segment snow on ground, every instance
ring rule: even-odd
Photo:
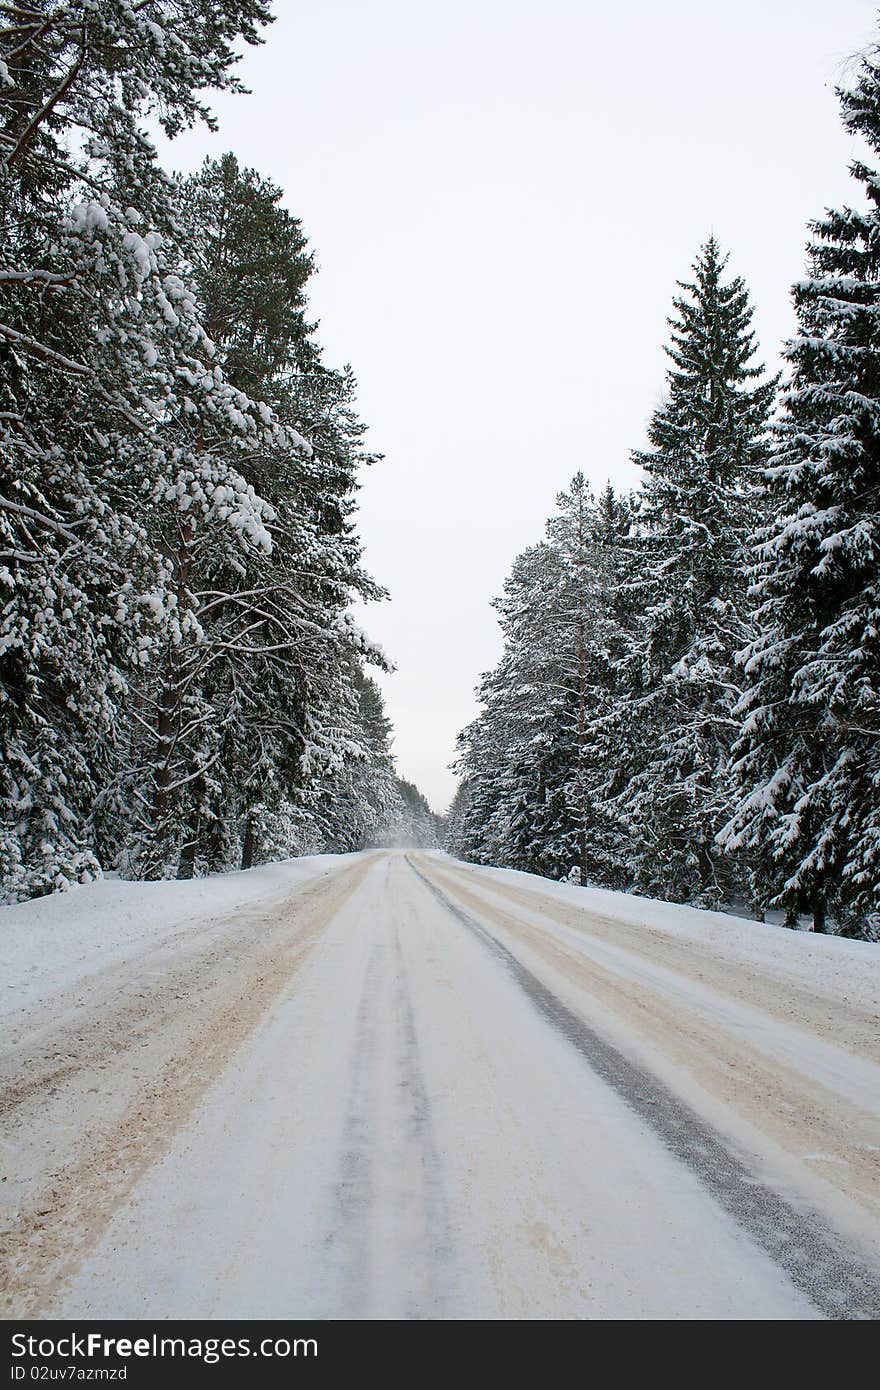
[[[0,991],[0,1016],[35,1004],[96,970],[119,965],[149,947],[171,939],[188,925],[203,925],[241,911],[253,904],[272,902],[328,872],[349,856],[324,855],[291,860],[238,872],[181,882],[136,883],[109,878],[12,906],[0,906],[0,952],[3,962],[3,987]]]
[[[809,1300],[789,1285],[603,1083],[585,1071],[564,1040],[527,1006],[514,984],[431,898],[401,861],[383,860],[333,923],[325,943],[139,1189],[53,1311],[60,1317],[206,1314],[211,1317],[669,1317],[686,1305],[694,1317],[745,1317],[761,1306],[767,1316],[812,1317]],[[246,1205],[230,1199],[242,1189],[254,1195]]]
[[[797,930],[730,915],[589,886],[557,882],[512,870],[480,868],[482,875],[530,888],[597,917],[648,929],[708,947],[715,953],[792,983],[803,984],[875,1011],[880,1020],[880,944]]]
[[[373,851],[359,856],[320,857],[188,884],[103,884],[5,912],[18,1008],[0,1064],[4,1173],[0,1210],[10,1312],[33,1316],[416,1318],[791,1318],[880,1315],[880,1073],[876,1019],[878,946],[810,937],[733,918],[459,863],[441,854]]]
[[[828,1209],[856,1237],[880,1216],[880,1032],[876,999],[878,952],[874,945],[861,954],[844,949],[838,971],[806,966],[787,974],[785,955],[774,948],[797,935],[770,928],[767,954],[759,937],[740,938],[739,924],[721,916],[728,931],[714,937],[699,932],[699,914],[692,912],[684,933],[632,923],[640,914],[652,921],[651,908],[674,914],[678,909],[612,894],[616,916],[581,906],[580,889],[548,893],[542,880],[523,874],[503,874],[433,857],[431,870],[441,887],[496,936],[565,1003],[675,1092],[733,1143],[749,1151],[752,1161],[776,1183]],[[828,941],[819,958],[859,943]]]

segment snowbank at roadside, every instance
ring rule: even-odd
[[[352,855],[322,855],[286,861],[190,881],[131,882],[110,878],[0,909],[0,958],[3,962],[0,996],[0,1016],[35,1004],[98,969],[119,964],[170,938],[182,929],[202,927],[219,918],[279,899],[356,857]]]
[[[554,881],[515,870],[478,867],[453,861],[482,875],[553,898],[604,921],[638,927],[698,944],[715,954],[779,980],[781,990],[786,984],[799,985],[831,998],[842,999],[858,1008],[880,1012],[880,944],[793,930],[730,915],[594,887]]]
[[[0,955],[3,965],[0,987],[0,1017],[50,998],[55,992],[100,969],[134,959],[145,950],[171,941],[182,930],[204,929],[223,917],[270,904],[358,857],[354,855],[320,855],[184,882],[135,883],[109,879],[13,906],[0,907]],[[880,944],[793,931],[774,925],[603,889],[556,882],[522,872],[460,864],[475,873],[548,896],[589,915],[691,941],[736,964],[748,966],[779,982],[780,989],[800,985],[828,998],[843,999],[858,1008],[880,1012]],[[442,851],[417,851],[443,859]]]

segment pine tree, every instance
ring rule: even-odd
[[[722,837],[727,845],[747,847],[760,867],[764,892],[794,920],[800,912],[811,912],[815,929],[826,930],[829,912],[852,929],[868,930],[880,909],[880,321],[880,180],[876,171],[857,160],[850,169],[866,198],[866,207],[831,212],[813,224],[807,278],[792,291],[800,330],[785,349],[791,372],[768,479],[768,496],[776,514],[759,535],[754,566],[758,633],[742,654],[748,685],[742,702],[743,730],[737,748],[742,797]],[[840,93],[845,128],[880,154],[880,48],[865,57],[854,89]]]
[[[292,369],[301,374],[318,363],[319,354],[313,337],[315,326],[307,320],[307,284],[314,271],[314,260],[300,222],[283,205],[283,189],[251,168],[243,168],[231,152],[216,160],[206,159],[197,174],[177,181],[177,218],[185,233],[182,247],[201,292],[202,310],[206,331],[223,353],[226,374],[242,391],[278,406],[279,385],[288,380]]]
[[[495,601],[506,643],[498,668],[484,677],[479,690],[484,711],[460,736],[459,770],[467,777],[467,802],[457,808],[454,827],[456,851],[479,862],[502,864],[551,877],[616,883],[620,857],[616,827],[606,808],[602,789],[609,776],[608,744],[603,731],[614,684],[614,662],[620,630],[616,615],[621,546],[629,526],[629,505],[607,486],[597,504],[580,472],[557,500],[557,512],[547,525],[547,541],[517,557],[501,598]]]
[[[484,676],[477,693],[485,709],[459,736],[458,770],[469,780],[469,801],[466,821],[462,828],[462,848],[468,858],[542,873],[545,863],[545,837],[537,823],[547,796],[546,774],[549,725],[563,692],[558,657],[557,613],[554,600],[559,588],[557,555],[547,543],[529,548],[516,559],[501,596],[494,601],[506,644],[498,668]]]
[[[256,42],[269,13],[260,0],[189,0],[135,7],[122,0],[37,1],[5,8],[0,45],[0,472],[0,650],[2,654],[0,875],[7,894],[41,893],[99,871],[90,816],[112,770],[130,678],[155,651],[156,633],[168,617],[166,564],[150,544],[142,519],[144,504],[166,494],[174,473],[155,426],[168,404],[174,372],[194,356],[189,303],[183,282],[164,266],[157,227],[169,227],[168,187],[139,122],[152,109],[170,135],[208,114],[201,97],[207,89],[239,86],[233,71],[237,41]]]
[[[468,814],[470,805],[470,788],[468,778],[457,781],[456,788],[443,822],[442,845],[446,852],[454,857],[465,859],[469,858]]]
[[[313,265],[298,222],[280,207],[280,190],[229,159],[176,186],[162,173],[140,119],[152,110],[170,135],[209,115],[201,97],[207,89],[240,87],[233,71],[238,41],[254,43],[270,15],[261,0],[190,0],[134,6],[122,0],[52,5],[11,8],[0,67],[0,212],[6,238],[0,263],[0,569],[3,670],[0,871],[9,894],[46,891],[112,863],[146,876],[235,863],[244,831],[246,861],[259,851],[257,817],[278,818],[283,799],[367,756],[355,687],[363,661],[382,660],[346,613],[352,592],[375,597],[380,591],[362,571],[352,516],[357,470],[368,460],[353,403],[354,377],[324,368],[304,314],[304,287]]]
[[[621,621],[620,585],[626,540],[630,530],[630,504],[607,484],[597,503],[580,472],[573,477],[569,489],[557,497],[557,512],[547,523],[548,538],[559,558],[559,586],[554,602],[559,632],[560,676],[568,697],[559,703],[555,737],[551,740],[553,770],[548,769],[548,828],[563,819],[576,828],[576,854],[566,853],[569,875],[576,866],[578,881],[614,882],[618,876],[619,845],[616,819],[607,804],[606,787],[616,765],[616,753],[609,765],[604,727],[614,705],[615,665],[625,644]],[[549,848],[554,835],[544,833]]]
[[[58,261],[53,242],[66,195],[83,186],[98,196],[127,188],[131,203],[151,222],[159,208],[170,223],[169,183],[157,170],[154,147],[141,127],[143,114],[152,112],[170,137],[201,120],[215,125],[202,95],[209,90],[244,90],[235,72],[238,43],[258,44],[271,16],[265,0],[155,0],[147,6],[123,0],[35,0],[24,6],[6,5],[0,43],[0,203],[5,237],[3,279],[35,294],[68,283],[70,264]],[[30,334],[4,318],[0,332],[20,353],[42,356],[44,318]]]
[[[304,799],[320,832],[322,848],[341,853],[359,850],[382,842],[388,830],[400,817],[403,805],[397,783],[390,746],[392,730],[380,691],[375,683],[355,668],[352,673],[351,700],[338,711],[339,726],[335,742],[336,762],[329,775],[304,789]]]
[[[626,600],[633,619],[629,647],[618,668],[619,685],[609,732],[615,736],[621,754],[615,802],[632,845],[632,882],[640,890],[682,901],[719,902],[731,893],[730,869],[717,850],[714,839],[725,818],[730,794],[730,750],[736,724],[732,711],[739,694],[732,658],[747,634],[743,547],[756,511],[755,478],[765,458],[767,427],[776,386],[753,361],[755,349],[747,291],[740,277],[724,281],[725,259],[711,237],[694,263],[694,279],[674,301],[666,401],[654,414],[649,429],[650,449],[632,455],[647,476],[638,498]]]
[[[352,684],[365,661],[383,665],[383,658],[345,615],[353,594],[372,599],[382,593],[360,567],[361,546],[351,522],[358,471],[374,459],[361,447],[364,430],[353,409],[354,381],[349,368],[341,373],[326,368],[306,315],[306,286],[314,265],[299,223],[281,204],[281,189],[227,155],[180,184],[180,220],[205,319],[231,383],[258,396],[295,440],[309,435],[309,449],[260,450],[250,460],[248,477],[273,510],[271,551],[260,558],[258,581],[251,589],[214,564],[203,586],[199,611],[203,634],[186,679],[190,688],[201,685],[200,668],[206,672],[208,703],[223,708],[223,740],[210,782],[201,786],[198,804],[191,808],[186,872],[192,871],[197,853],[206,867],[225,868],[240,825],[245,868],[261,853],[265,824],[273,820],[272,844],[277,845],[278,811],[286,798],[299,805],[308,785],[327,777],[327,795],[338,785],[339,758],[355,758],[362,777],[365,752],[350,741],[341,713],[353,698]]]

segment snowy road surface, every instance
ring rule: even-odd
[[[459,864],[439,854],[382,852],[300,861],[191,885],[103,885],[5,912],[12,986],[3,992],[1,1200],[6,1316],[424,1318],[809,1318],[880,1316],[880,947],[793,933],[705,913]]]

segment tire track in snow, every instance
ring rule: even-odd
[[[793,1206],[749,1170],[745,1163],[726,1146],[716,1131],[673,1094],[663,1083],[619,1052],[558,998],[492,934],[435,885],[407,856],[408,865],[428,890],[504,967],[547,1021],[573,1045],[591,1067],[653,1131],[663,1144],[698,1177],[715,1200],[829,1320],[880,1318],[880,1271],[861,1262],[857,1254],[846,1249],[815,1212]]]
[[[341,1145],[342,1158],[333,1191],[329,1228],[324,1244],[328,1267],[324,1284],[337,1290],[333,1317],[372,1318],[373,1294],[378,1291],[384,1306],[389,1296],[399,1302],[397,1317],[406,1320],[450,1316],[448,1292],[453,1283],[447,1273],[452,1253],[447,1206],[441,1178],[441,1167],[434,1141],[429,1100],[421,1062],[417,1029],[399,937],[396,932],[390,942],[376,941],[367,963],[353,1047],[352,1078]],[[406,1276],[406,1287],[400,1286],[400,1272]]]
[[[700,985],[706,984],[749,1006],[756,1006],[783,1024],[803,1028],[851,1051],[854,1055],[880,1063],[880,1038],[875,1007],[860,1007],[833,989],[825,995],[818,979],[810,989],[765,963],[761,970],[739,957],[718,954],[717,946],[688,937],[680,938],[642,922],[636,923],[555,897],[534,887],[511,883],[495,873],[488,876],[475,867],[457,862],[443,867],[476,890],[506,899],[520,909],[539,913],[547,922],[577,934],[585,943],[595,941],[665,968]]]
[[[612,1015],[643,1048],[695,1081],[706,1093],[788,1155],[809,1183],[815,1175],[846,1202],[855,1239],[865,1215],[872,1224],[880,1213],[880,1169],[877,1146],[880,1071],[873,1062],[833,1046],[822,1024],[813,1031],[789,1028],[768,1014],[760,996],[755,1010],[725,992],[725,979],[716,977],[704,985],[632,951],[555,921],[550,899],[545,913],[533,892],[528,907],[496,892],[494,879],[487,884],[473,872],[465,876],[434,868],[433,880],[484,921],[484,913],[513,951],[519,943],[542,962],[530,965],[545,981],[544,965],[553,971],[549,981],[557,994],[559,975]],[[583,999],[573,1007],[589,1015],[592,1004]],[[822,1200],[802,1192],[808,1203],[822,1209]],[[640,1063],[656,1071],[653,1059]]]
[[[82,1056],[60,1084],[38,1049],[32,1062],[39,1085],[10,1093],[4,1141],[26,1186],[19,1205],[0,1232],[0,1307],[6,1317],[40,1317],[46,1304],[97,1241],[142,1174],[162,1156],[207,1089],[272,1006],[369,870],[369,862],[360,861],[264,909],[247,908],[219,924],[228,934],[210,942],[210,956],[200,942],[191,955],[169,960],[148,995],[134,1003],[124,989],[126,965],[98,982],[96,995],[85,995],[82,1022],[75,1025]],[[70,1020],[60,1019],[56,1045],[71,1053]],[[137,1027],[131,1027],[131,1011],[137,1007]]]

